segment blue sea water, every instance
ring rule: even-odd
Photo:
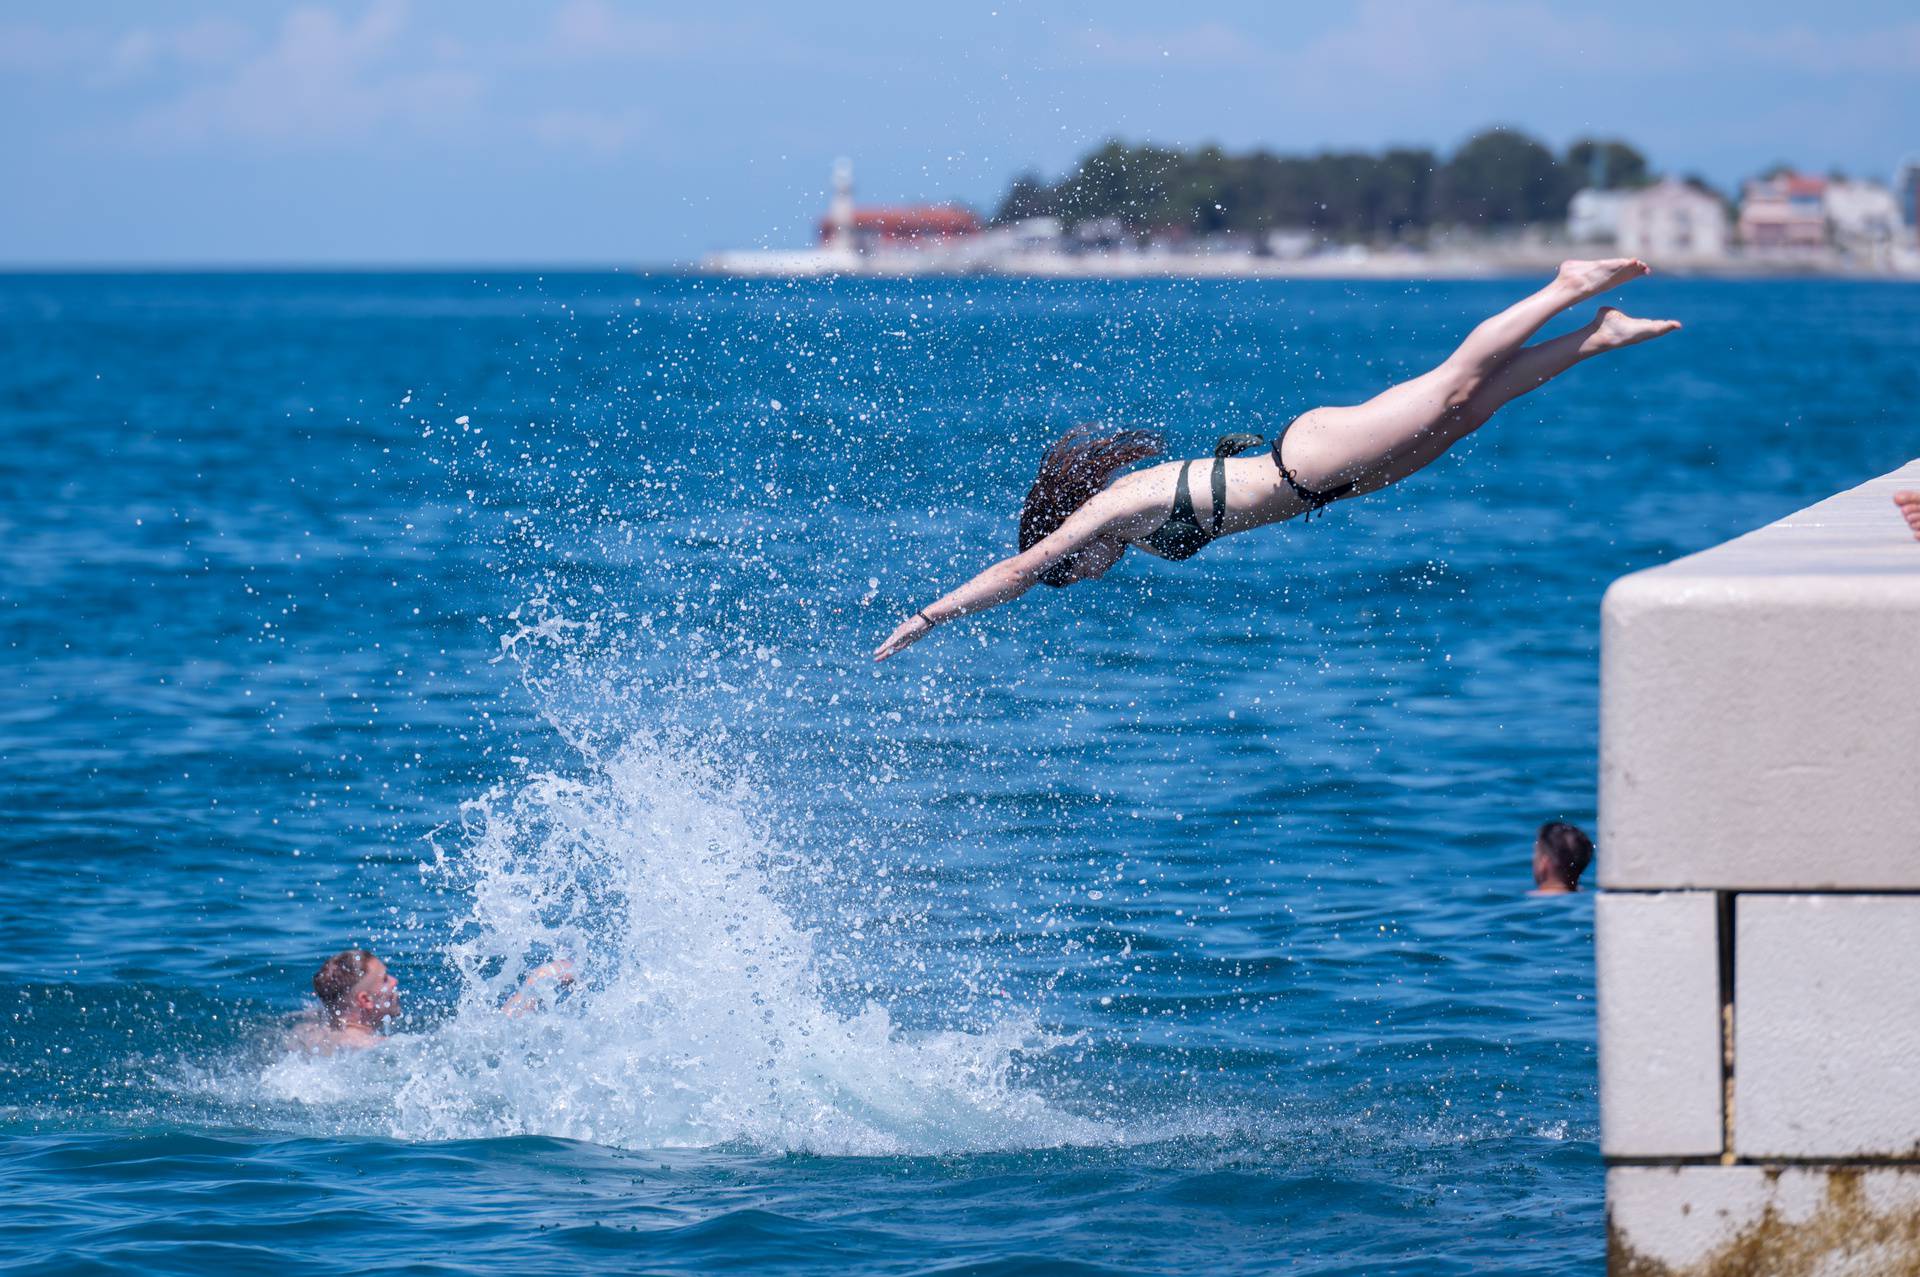
[[[1574,369],[1401,487],[1168,564],[1132,557],[1098,586],[1036,593],[874,666],[866,655],[897,619],[1009,549],[1017,507],[1044,444],[1081,419],[1160,427],[1184,453],[1421,371],[1523,283],[736,282],[623,275],[24,275],[0,279],[0,926],[0,1262],[16,1272],[1570,1273],[1602,1266],[1589,901],[1527,898],[1530,833],[1548,817],[1593,826],[1599,597],[1610,579],[1752,528],[1920,453],[1920,289],[1875,284],[1638,282],[1625,305],[1687,322],[1680,335]],[[283,1035],[321,958],[357,942],[390,959],[409,1012],[391,1045],[350,1059],[289,1056]],[[527,965],[558,953],[581,969],[570,997],[518,1019],[495,1010]]]

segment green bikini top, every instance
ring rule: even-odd
[[[1192,557],[1219,535],[1224,515],[1226,487],[1225,476],[1225,458],[1216,456],[1212,468],[1212,510],[1209,528],[1202,528],[1197,518],[1191,492],[1190,475],[1192,460],[1183,464],[1176,483],[1176,493],[1170,516],[1143,542],[1151,551],[1168,560],[1181,561]]]
[[[1220,534],[1226,506],[1225,459],[1266,443],[1258,434],[1236,433],[1222,437],[1216,444],[1211,474],[1212,509],[1208,527],[1202,527],[1197,517],[1191,490],[1190,473],[1193,461],[1184,462],[1176,482],[1176,492],[1170,516],[1143,542],[1151,551],[1168,560],[1179,561],[1191,558]]]

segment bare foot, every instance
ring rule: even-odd
[[[1893,500],[1913,532],[1916,540],[1920,540],[1920,491],[1905,490],[1893,493]]]
[[[1647,341],[1677,330],[1682,326],[1679,321],[1635,318],[1611,306],[1603,306],[1599,310],[1581,347],[1581,355],[1596,354]]]
[[[1651,272],[1651,268],[1642,260],[1634,258],[1591,260],[1567,260],[1560,265],[1555,283],[1572,293],[1575,301],[1584,300]]]

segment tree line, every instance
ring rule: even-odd
[[[1483,130],[1445,157],[1425,147],[1289,156],[1263,150],[1234,154],[1213,145],[1191,150],[1110,141],[1085,156],[1069,174],[1051,184],[1032,171],[1015,178],[993,217],[998,224],[1041,215],[1057,217],[1070,227],[1097,219],[1118,219],[1133,234],[1181,230],[1195,235],[1304,228],[1335,238],[1374,241],[1415,238],[1434,227],[1495,228],[1563,220],[1573,192],[1588,185],[1619,189],[1652,181],[1645,155],[1623,140],[1576,140],[1562,155],[1516,129]]]

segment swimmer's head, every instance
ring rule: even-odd
[[[1020,516],[1018,545],[1024,552],[1059,528],[1073,512],[1107,486],[1118,469],[1164,452],[1164,442],[1157,433],[1134,429],[1101,436],[1084,424],[1070,431],[1050,448],[1028,493]],[[1125,551],[1125,543],[1113,538],[1101,538],[1050,567],[1039,579],[1046,585],[1061,587],[1102,576]]]
[[[397,983],[382,960],[365,949],[348,949],[328,959],[313,978],[313,988],[330,1023],[336,1026],[353,1023],[371,1027],[399,1013],[399,996]]]
[[[1593,846],[1588,836],[1575,826],[1556,821],[1543,824],[1537,834],[1533,857],[1534,876],[1537,890],[1552,892],[1573,892],[1579,890],[1579,878],[1592,861]]]

